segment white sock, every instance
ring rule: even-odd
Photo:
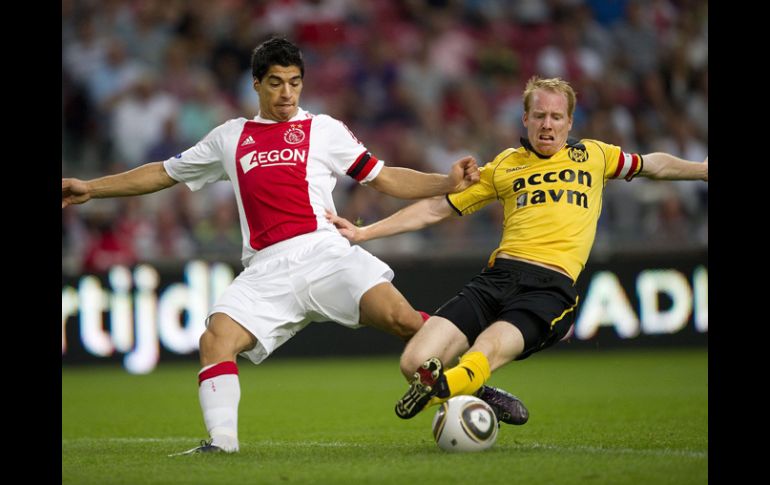
[[[203,368],[199,373],[199,399],[205,424],[213,445],[221,448],[227,452],[237,452],[239,448],[237,432],[238,406],[240,398],[240,387],[236,362],[226,361]]]

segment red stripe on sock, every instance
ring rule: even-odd
[[[238,375],[238,369],[236,363],[231,361],[226,361],[215,365],[199,374],[199,385],[204,381],[221,375],[232,374]]]

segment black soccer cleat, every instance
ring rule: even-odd
[[[187,455],[202,453],[221,453],[225,451],[221,448],[211,444],[213,440],[201,440],[200,446],[191,449],[186,451],[168,455],[169,457]]]
[[[433,357],[424,362],[416,371],[407,392],[397,403],[395,407],[395,411],[398,416],[403,419],[410,419],[420,412],[427,404],[433,396],[444,397],[449,397],[449,391],[443,371],[443,367],[440,359]]]
[[[523,425],[528,421],[529,413],[527,409],[521,401],[515,396],[503,390],[489,386],[483,385],[474,395],[489,404],[495,413],[499,422],[516,425]]]

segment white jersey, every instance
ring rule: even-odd
[[[362,183],[371,182],[379,173],[385,164],[369,153],[343,123],[327,115],[313,115],[299,108],[296,116],[285,122],[277,122],[256,116],[252,121],[242,118],[230,120],[217,127],[193,147],[164,162],[165,170],[171,178],[185,183],[193,191],[198,190],[208,183],[224,180],[232,181],[237,201],[243,240],[242,262],[247,268],[256,253],[274,244],[299,235],[320,231],[341,237],[334,226],[325,219],[325,209],[335,211],[332,194],[338,176],[347,175]]]

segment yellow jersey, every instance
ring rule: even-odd
[[[534,151],[526,138],[521,138],[522,146],[517,149],[509,148],[497,155],[494,160],[480,168],[480,181],[462,192],[446,195],[448,202],[461,215],[471,214],[497,199],[504,206],[504,219],[501,243],[489,258],[490,266],[499,252],[532,261],[553,265],[563,269],[575,281],[585,265],[592,247],[601,210],[603,189],[608,179],[623,178],[629,181],[642,170],[643,162],[641,155],[624,153],[620,147],[590,139],[568,140],[566,146],[550,157],[542,157]]]

